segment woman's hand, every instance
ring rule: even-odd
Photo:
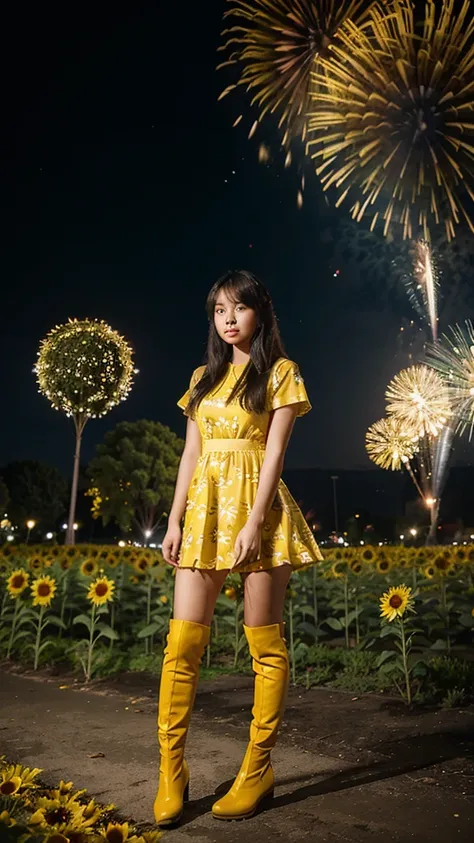
[[[236,540],[234,550],[235,560],[232,569],[236,568],[240,565],[256,562],[260,555],[261,543],[261,526],[248,522],[244,528],[239,533]]]
[[[179,552],[182,538],[182,533],[180,525],[176,523],[177,524],[168,524],[168,528],[162,544],[162,554],[165,561],[175,567],[178,567]]]

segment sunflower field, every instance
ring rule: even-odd
[[[352,691],[399,692],[406,702],[439,702],[449,706],[474,700],[474,545],[408,548],[362,546],[325,550],[324,562],[293,575],[288,588],[285,620],[293,683],[306,686],[326,685]],[[72,671],[85,682],[123,671],[149,670],[158,674],[172,606],[174,568],[165,564],[159,551],[128,546],[4,546],[0,548],[1,591],[0,646],[2,658],[35,669],[46,667],[58,674]],[[210,642],[202,669],[215,673],[250,670],[250,662],[243,629],[243,590],[239,574],[230,574],[217,601]]]

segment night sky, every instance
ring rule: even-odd
[[[70,471],[73,449],[72,425],[38,394],[32,369],[40,340],[50,328],[70,317],[103,317],[132,342],[140,372],[128,401],[86,429],[83,457],[87,462],[105,431],[123,419],[153,418],[184,434],[184,420],[175,403],[186,388],[192,370],[201,363],[208,328],[203,304],[210,285],[228,267],[254,270],[270,288],[289,356],[301,366],[314,411],[298,422],[288,452],[287,467],[370,468],[364,449],[365,428],[384,414],[384,389],[390,378],[408,361],[398,342],[401,320],[411,313],[404,300],[364,278],[351,261],[339,263],[338,234],[348,209],[331,210],[307,164],[305,204],[297,210],[298,167],[285,170],[277,154],[271,167],[258,164],[258,144],[265,139],[276,152],[279,132],[271,122],[251,141],[246,138],[254,117],[243,94],[217,102],[218,93],[231,81],[229,74],[215,72],[224,0],[205,3],[140,3],[110,6],[110,15],[81,7],[38,5],[19,9],[9,31],[12,85],[7,92],[5,150],[2,167],[6,245],[2,287],[2,427],[0,465],[14,459],[42,459]],[[472,462],[473,448],[462,446],[459,459]],[[235,130],[233,120],[244,108],[247,114]]]

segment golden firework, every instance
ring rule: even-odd
[[[390,383],[386,391],[387,409],[389,415],[402,424],[417,432],[419,437],[427,434],[435,437],[446,424],[451,414],[451,410],[447,387],[441,377],[432,369],[425,365],[416,365],[401,371]]]
[[[308,110],[311,72],[318,64],[319,57],[325,54],[332,43],[342,22],[349,17],[361,21],[364,3],[360,0],[252,0],[229,0],[231,7],[224,15],[224,19],[232,18],[236,23],[222,32],[227,41],[218,49],[227,53],[228,57],[219,67],[237,66],[240,73],[238,81],[225,88],[219,99],[240,86],[253,93],[252,104],[259,108],[259,119],[253,123],[249,137],[253,134],[259,121],[267,114],[277,112],[280,118],[279,125],[285,127],[283,143],[286,147],[292,135],[305,136],[305,118]],[[234,125],[243,118],[240,114]]]
[[[370,427],[366,434],[366,450],[371,460],[377,465],[385,469],[394,471],[401,470],[402,466],[408,463],[417,449],[418,438],[416,431],[394,417],[388,417],[377,422]]]
[[[466,320],[464,328],[458,325],[450,328],[451,336],[444,335],[441,341],[432,347],[428,356],[428,362],[442,377],[446,386],[458,429],[462,434],[467,428],[471,439],[474,431],[474,325],[472,321]]]
[[[474,20],[469,17],[470,3],[466,0],[456,15],[454,0],[426,0],[423,24],[415,19],[415,4],[407,0],[392,0],[384,4],[374,3],[362,25],[350,19],[341,22],[337,38],[312,74],[311,104],[307,122],[308,149],[325,190],[334,187],[338,193],[337,206],[348,198],[352,203],[352,216],[359,222],[366,214],[372,217],[372,229],[381,221],[386,236],[393,224],[400,224],[405,238],[414,238],[419,232],[426,239],[436,226],[443,225],[448,239],[452,239],[460,222],[465,220],[474,232],[470,205],[474,195],[474,90],[473,77],[474,55]]]

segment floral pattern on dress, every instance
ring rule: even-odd
[[[264,448],[272,411],[282,406],[297,405],[297,416],[303,415],[311,409],[303,379],[296,364],[282,357],[274,364],[268,380],[266,408],[264,413],[258,414],[246,411],[238,401],[226,404],[242,368],[229,364],[225,377],[212,393],[205,397],[197,409],[195,417],[203,441],[210,445],[209,440],[249,440],[256,446],[248,450],[207,449],[198,459],[188,494],[179,565],[201,569],[228,569],[233,565],[235,541],[239,532],[246,524],[254,503],[265,453]],[[238,569],[244,572],[289,564],[295,569],[305,567],[322,559],[322,555],[300,510],[284,483],[280,480],[276,496],[263,527],[260,559]],[[188,390],[178,403],[185,413],[191,392],[205,371],[205,367],[199,367],[193,374]]]

